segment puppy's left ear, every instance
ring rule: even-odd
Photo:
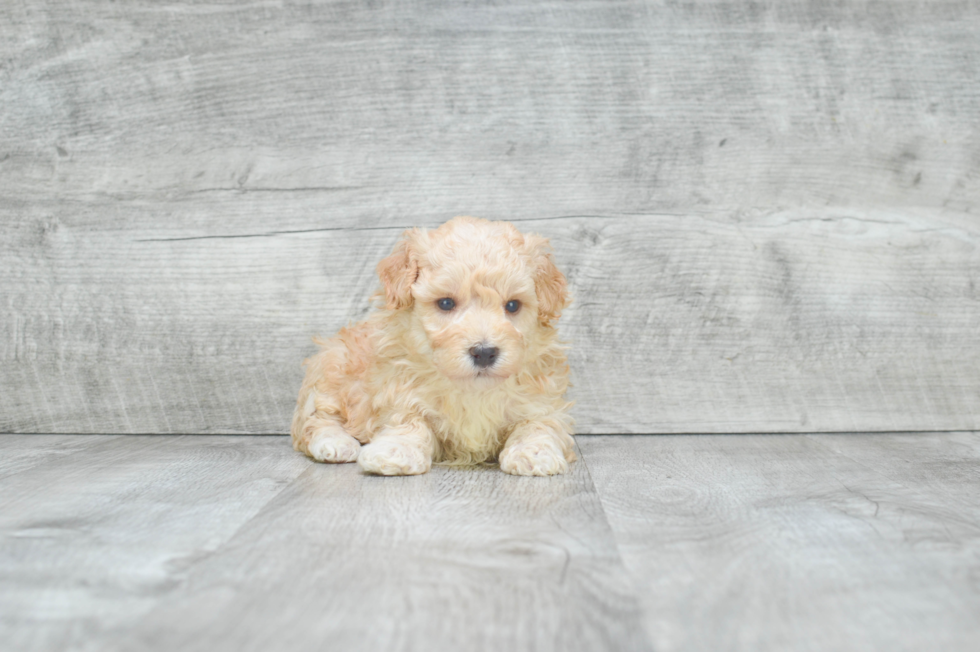
[[[417,244],[420,233],[419,229],[410,229],[405,231],[401,239],[396,245],[392,253],[377,265],[377,273],[383,284],[386,308],[395,310],[411,306],[413,302],[411,287],[417,279],[419,273]]]
[[[538,303],[538,319],[544,325],[549,326],[560,317],[561,311],[569,302],[566,278],[556,266],[553,259],[550,245],[547,239],[536,235],[527,235],[524,240],[533,266],[535,287]]]

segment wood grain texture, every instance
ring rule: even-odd
[[[407,225],[433,226],[460,212],[508,220],[551,237],[578,301],[561,326],[570,341],[579,432],[711,432],[966,429],[980,427],[980,155],[980,40],[980,6],[967,2],[779,2],[593,3],[460,5],[454,2],[346,3],[71,2],[53,0],[0,6],[0,432],[284,433],[313,333],[328,334],[365,313],[375,265]]]
[[[187,568],[216,551],[308,465],[282,438],[65,436],[6,436],[0,437],[3,460],[32,455],[34,464],[11,473],[5,462],[0,481],[0,639],[5,650],[77,650],[101,640],[110,632],[126,627],[182,584]]]
[[[915,218],[905,214],[850,215],[785,213],[772,215],[570,217],[556,220],[522,220],[520,226],[550,235],[577,299],[560,326],[569,343],[579,432],[703,432],[899,430],[980,427],[980,321],[980,231],[950,217]],[[281,432],[286,429],[301,373],[299,362],[313,351],[310,335],[328,333],[365,314],[374,283],[373,266],[392,246],[401,228],[346,229],[255,237],[155,241],[150,216],[109,227],[120,207],[85,208],[44,235],[43,257],[25,243],[33,227],[1,227],[9,313],[3,324],[5,392],[0,393],[0,429],[49,432]]]
[[[193,193],[292,189],[334,196],[333,208],[322,217],[412,217],[459,212],[556,214],[805,204],[977,207],[978,86],[980,7],[961,1],[879,3],[851,0],[829,7],[807,2],[562,3],[507,2],[469,5],[436,0],[374,5],[336,1],[234,4],[181,1],[166,4],[49,1],[5,4],[2,24],[4,175],[6,193],[100,195],[143,198],[148,192],[180,197]]]
[[[974,650],[980,637],[980,564],[980,433],[943,434],[614,437],[584,437],[579,444],[644,607],[646,629],[656,650]]]
[[[30,469],[39,465],[49,463],[54,459],[61,457],[72,457],[75,453],[92,446],[97,435],[91,440],[73,435],[50,435],[26,441],[23,436],[8,436],[0,437],[0,481],[10,476]],[[104,435],[101,439],[111,439],[119,435],[110,436]]]
[[[363,475],[355,465],[315,465],[291,450],[285,438],[163,437],[73,438],[91,444],[71,459],[50,455],[50,463],[0,480],[0,636],[11,650],[266,650],[270,649],[501,650],[647,650],[636,601],[585,466],[577,463],[569,475],[551,478],[515,478],[492,468],[437,468],[420,477],[384,478]],[[30,437],[17,437],[6,448],[35,447]]]

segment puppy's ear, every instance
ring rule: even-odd
[[[413,299],[411,292],[411,287],[417,279],[419,271],[417,246],[419,234],[419,229],[410,229],[405,232],[391,254],[380,262],[377,266],[377,273],[384,286],[384,291],[386,308],[393,310],[404,308],[412,305]]]
[[[534,271],[535,288],[538,301],[538,319],[544,325],[549,326],[560,317],[561,311],[569,301],[566,278],[555,265],[548,240],[540,236],[534,235],[529,235],[524,238]]]

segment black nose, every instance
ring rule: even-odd
[[[468,350],[473,359],[474,364],[480,368],[484,368],[492,366],[495,362],[499,353],[499,349],[491,346],[477,345]]]

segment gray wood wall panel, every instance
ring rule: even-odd
[[[284,432],[311,334],[326,334],[366,313],[375,264],[406,225],[435,225],[461,212],[512,221],[551,237],[578,299],[561,326],[570,342],[580,432],[680,432],[951,429],[980,427],[980,218],[980,7],[970,2],[847,2],[829,8],[813,3],[509,3],[469,6],[449,2],[261,4],[57,2],[4,3],[0,15],[0,432]]]

